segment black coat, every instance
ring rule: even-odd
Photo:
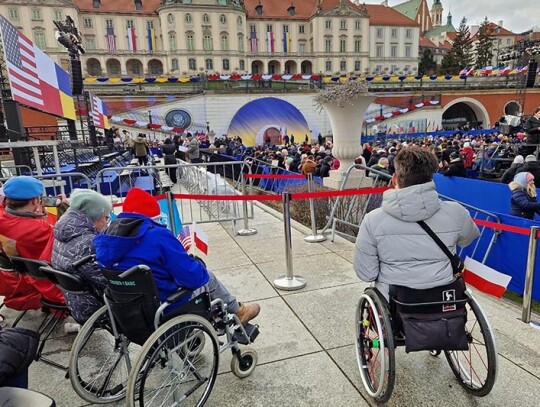
[[[28,368],[34,359],[37,352],[39,341],[39,336],[37,332],[17,327],[16,328],[0,329],[0,387],[6,379],[16,375]]]
[[[467,177],[466,171],[462,160],[455,160],[457,161],[450,162],[450,163],[448,167],[443,173],[443,175],[448,176]]]
[[[523,165],[523,163],[513,163],[510,168],[506,169],[501,178],[501,183],[510,184],[508,183],[512,182],[517,172]]]
[[[536,116],[532,116],[524,123],[524,129],[527,133],[526,142],[532,144],[540,144],[540,120],[535,117]]]
[[[540,189],[540,162],[536,161],[532,161],[530,162],[526,162],[516,171],[516,175],[518,173],[525,172],[529,172],[534,176],[535,186]]]

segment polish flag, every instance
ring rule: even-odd
[[[494,296],[498,298],[501,298],[505,291],[511,279],[511,276],[506,275],[495,270],[479,262],[468,257],[464,260],[465,268],[463,275],[465,282],[480,291]]]
[[[192,229],[193,237],[196,248],[206,255],[208,255],[208,236],[203,230],[199,228],[195,222],[194,222],[192,226]]]

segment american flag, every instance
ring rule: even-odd
[[[186,251],[189,251],[193,243],[193,240],[190,226],[184,226],[180,231],[178,235],[177,234],[177,238],[183,246]]]
[[[114,33],[114,28],[107,28],[107,36],[108,50],[111,51],[116,51],[116,37]]]
[[[251,52],[256,53],[258,53],[258,44],[257,35],[255,31],[251,31],[250,36],[250,44]]]
[[[105,109],[103,101],[98,97],[90,92],[88,92],[89,98],[91,102],[91,114],[93,122],[95,127],[106,129],[109,128],[108,118],[105,114]]]
[[[33,43],[15,28],[5,17],[0,15],[0,27],[2,35],[2,40],[7,68],[11,86],[11,92],[14,100],[31,107],[39,109],[43,109],[44,105],[44,101]]]

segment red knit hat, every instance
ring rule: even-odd
[[[156,199],[152,195],[140,188],[135,187],[130,189],[123,204],[123,212],[135,213],[147,216],[151,218],[155,217],[160,215],[161,211],[160,207]]]

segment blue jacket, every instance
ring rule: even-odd
[[[180,287],[194,290],[206,284],[209,279],[209,275],[205,267],[198,261],[189,256],[182,245],[166,227],[153,221],[146,216],[129,213],[122,213],[113,221],[109,227],[95,237],[94,242],[98,264],[103,268],[122,271],[139,264],[147,265],[152,271],[160,297],[162,302]]]
[[[510,185],[512,192],[510,214],[511,215],[529,219],[533,219],[535,213],[540,213],[540,202],[537,202],[536,198],[528,195],[526,191],[522,188],[517,187],[515,182],[511,182]]]

